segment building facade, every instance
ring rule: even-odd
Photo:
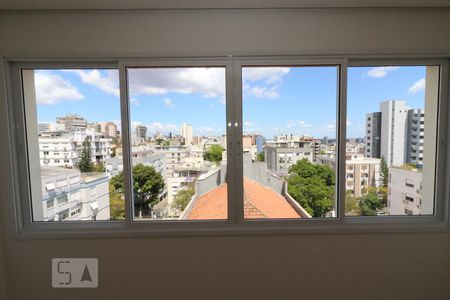
[[[75,167],[78,163],[83,147],[82,145],[86,138],[90,139],[91,145],[91,158],[93,163],[105,162],[107,158],[111,157],[111,139],[104,137],[104,135],[87,130],[83,132],[79,131],[70,132],[66,131],[48,131],[42,132],[39,138],[39,146],[40,162],[41,166],[68,167]]]
[[[103,122],[101,123],[100,124],[101,128],[100,130],[106,137],[117,138],[118,135],[117,126],[114,122]]]
[[[407,129],[407,123],[408,109],[406,106],[404,101],[396,100],[389,100],[387,101],[381,102],[380,107],[382,116],[381,137],[381,146],[380,153],[382,157],[384,157],[388,166],[400,166],[405,163],[405,149]]]
[[[353,153],[346,153],[346,190],[351,191],[356,198],[365,194],[370,186],[379,186],[380,182],[380,159],[374,158],[366,158],[363,154]],[[335,170],[336,170],[336,159],[334,155],[326,156],[321,154],[317,159],[317,163],[327,165]]]
[[[433,201],[433,198],[427,199],[422,199],[422,173],[416,169],[412,170],[390,167],[389,169],[388,190],[388,214],[393,215],[410,215],[433,214],[433,205],[427,205],[422,201]]]
[[[41,167],[41,177],[42,199],[41,203],[33,203],[33,217],[35,221],[103,220],[110,220],[109,188],[108,177],[106,173],[80,173],[79,170],[54,167]]]
[[[275,141],[266,141],[264,152],[265,152],[265,159],[266,165],[269,170],[273,172],[288,172],[289,168],[300,160],[305,158],[312,163],[314,160],[314,144],[310,141],[293,140],[287,141],[283,139],[278,139]]]
[[[74,114],[68,114],[68,115],[61,117],[56,118],[56,123],[59,124],[63,124],[64,126],[64,130],[71,132],[82,132],[86,130],[88,126],[88,123],[86,119],[78,115]]]
[[[185,123],[183,123],[182,126],[181,130],[182,136],[184,140],[185,145],[191,145],[193,141],[193,132],[192,125]]]
[[[366,126],[365,149],[365,156],[375,158],[381,158],[380,154],[381,140],[381,132],[382,116],[381,112],[374,112],[366,114]]]
[[[145,139],[147,135],[147,127],[145,126],[137,125],[135,130],[136,134],[136,137],[140,139]]]
[[[424,110],[420,109],[412,109],[408,111],[407,137],[406,150],[406,162],[409,163],[416,164],[417,167],[421,168],[423,164],[423,156],[424,134],[424,126],[425,114]]]

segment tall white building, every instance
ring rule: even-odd
[[[181,134],[184,139],[185,143],[185,145],[191,145],[193,140],[193,132],[192,125],[185,123],[183,123],[182,126],[181,130]]]
[[[406,159],[405,146],[406,142],[407,126],[408,109],[406,106],[404,101],[398,100],[389,100],[387,101],[381,102],[380,107],[382,117],[381,128],[381,142],[380,155],[384,157],[388,166],[400,166],[405,163]],[[367,134],[370,134],[369,129]]]

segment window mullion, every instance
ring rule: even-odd
[[[337,138],[337,158],[336,165],[337,163],[336,173],[337,183],[336,187],[337,211],[338,221],[343,222],[345,215],[345,206],[346,184],[346,144],[347,110],[347,65],[346,61],[340,65],[339,70],[338,82],[337,117],[337,121],[338,125],[336,134]]]
[[[133,207],[133,202],[132,175],[131,154],[130,131],[130,117],[129,113],[128,88],[127,73],[125,64],[120,61],[119,66],[120,99],[121,115],[121,128],[122,140],[123,162],[124,189],[125,201],[125,215],[127,224],[132,224],[134,212]]]
[[[233,201],[235,206],[235,217],[237,224],[242,224],[244,221],[244,201],[243,178],[243,148],[242,150],[243,119],[242,112],[243,108],[242,77],[242,65],[240,61],[236,60],[234,63],[233,71],[234,93],[233,106],[234,104],[234,117],[231,125],[234,133],[233,138],[234,138],[233,145],[233,159],[232,164],[235,171],[234,176],[235,193]]]

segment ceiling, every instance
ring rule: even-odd
[[[0,10],[45,10],[78,9],[207,9],[260,8],[334,8],[357,7],[450,7],[450,0],[0,0]]]

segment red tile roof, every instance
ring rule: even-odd
[[[300,216],[292,206],[288,203],[284,197],[272,190],[258,183],[247,178],[244,178],[244,217],[250,219],[273,218],[300,218]],[[187,219],[227,219],[227,184],[225,183],[196,199],[191,210],[187,215]]]

